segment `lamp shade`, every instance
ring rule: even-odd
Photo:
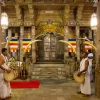
[[[92,30],[96,30],[97,28],[97,14],[95,13],[93,13],[91,17],[91,23],[90,21],[91,27]]]
[[[3,12],[1,15],[1,25],[2,29],[7,29],[8,27],[8,17],[7,13]]]

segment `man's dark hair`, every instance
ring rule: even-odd
[[[6,48],[2,48],[2,53],[6,51],[8,49]]]
[[[88,52],[84,52],[87,58],[88,55]]]
[[[91,53],[92,52],[90,48],[88,51],[88,53]]]

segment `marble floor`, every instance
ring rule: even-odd
[[[39,88],[37,89],[32,88],[34,89],[12,89],[12,98],[8,99],[11,100],[100,100],[100,98],[97,98],[94,94],[94,87],[93,89],[94,86],[92,82],[92,96],[88,97],[84,97],[83,95],[75,93],[77,92],[79,88],[78,89],[79,85],[78,84],[71,80],[41,80],[41,84]]]

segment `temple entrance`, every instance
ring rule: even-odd
[[[64,44],[63,44],[58,41],[64,38],[58,35],[55,35],[55,34],[51,32],[52,33],[47,33],[45,36],[40,38],[42,41],[37,43],[38,47],[38,52],[39,50],[38,54],[39,60],[38,58],[37,62],[42,62],[40,61],[45,62],[60,62],[58,61],[62,62],[64,58]]]
[[[57,62],[55,63],[59,62],[63,62],[64,56],[64,44],[59,42],[59,40],[63,40],[64,38],[64,28],[65,27],[61,26],[61,23],[54,21],[54,22],[50,20],[47,21],[46,21],[39,23],[39,25],[37,27],[36,33],[36,37],[39,37],[37,38],[43,41],[37,43],[38,52],[36,52],[38,58],[37,59],[36,63],[39,62],[39,63],[44,62],[44,63]]]

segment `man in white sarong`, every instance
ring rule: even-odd
[[[86,96],[90,96],[91,95],[91,91],[90,78],[90,74],[88,70],[89,62],[87,56],[88,54],[87,53],[83,53],[82,55],[82,59],[80,63],[80,72],[78,74],[79,77],[81,74],[85,74],[85,78],[84,82],[80,84],[80,91],[77,93],[81,93],[85,95]]]
[[[92,66],[93,54],[91,51],[92,50],[88,50],[88,57],[89,65],[88,69],[90,74],[90,80],[92,83],[93,79],[93,75],[92,70]]]
[[[7,97],[8,99],[11,95],[11,91],[9,82],[8,82],[4,80],[4,75],[5,71],[9,73],[11,71],[7,64],[8,64],[7,53],[7,49],[5,48],[2,49],[2,54],[0,56],[0,100],[6,100]]]

